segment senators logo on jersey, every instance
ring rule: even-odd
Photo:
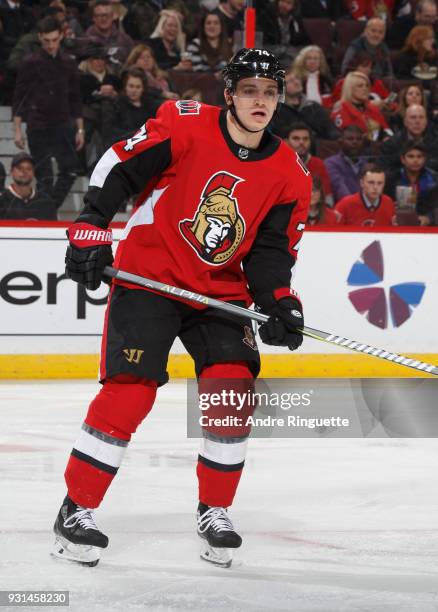
[[[245,233],[245,223],[239,212],[237,199],[233,197],[233,192],[237,184],[244,180],[226,172],[218,172],[209,179],[202,193],[200,203],[193,219],[185,219],[178,224],[182,235],[202,260],[209,264],[220,265],[230,260],[243,240]]]

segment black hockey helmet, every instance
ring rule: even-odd
[[[225,87],[230,93],[234,92],[238,81],[245,78],[256,77],[265,78],[273,80],[278,84],[278,89],[280,96],[280,101],[284,101],[285,83],[285,73],[281,66],[279,61],[274,54],[264,49],[254,48],[244,48],[237,52],[224,69],[222,73],[225,81]]]

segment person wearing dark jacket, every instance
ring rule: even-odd
[[[329,18],[334,21],[348,14],[342,2],[338,0],[305,0],[302,3],[301,12],[301,16],[305,18]]]
[[[373,76],[377,78],[393,76],[392,64],[389,49],[384,41],[386,30],[386,24],[381,18],[373,18],[368,20],[362,35],[354,40],[348,47],[343,58],[341,70],[342,74],[346,73],[347,66],[351,64],[357,54],[362,52],[366,52],[372,57],[373,63]]]
[[[102,100],[102,129],[104,142],[105,146],[110,146],[115,142],[122,139],[138,129],[150,118],[154,116],[161,103],[156,98],[152,98],[147,95],[147,86],[146,79],[142,70],[138,68],[131,68],[124,73],[122,83],[122,92],[113,99],[109,98]]]
[[[401,49],[404,44],[406,39],[410,32],[414,27],[419,25],[424,26],[432,26],[436,32],[438,21],[438,8],[435,0],[420,0],[416,5],[414,13],[408,14],[394,20],[388,35],[388,43],[391,49]]]
[[[408,80],[412,78],[427,79],[432,78],[436,78],[437,74],[436,64],[437,60],[437,56],[435,48],[435,35],[432,26],[415,26],[410,32],[406,40],[401,52],[394,60],[394,71],[397,78]]]
[[[38,27],[41,49],[26,58],[19,69],[12,106],[12,111],[15,130],[15,143],[18,148],[24,149],[25,143],[22,122],[27,122],[27,136],[30,152],[35,161],[36,173],[39,190],[50,193],[60,207],[75,180],[78,164],[77,153],[84,145],[85,140],[78,70],[75,61],[60,51],[62,35],[59,22],[51,17],[47,17],[40,21]],[[58,175],[55,182],[51,161],[52,156],[56,159],[58,167]]]
[[[271,126],[273,132],[282,138],[286,137],[290,125],[297,122],[303,122],[308,125],[314,134],[319,138],[331,140],[338,140],[340,133],[331,120],[327,111],[318,103],[307,100],[303,92],[303,87],[301,81],[292,68],[286,72],[285,83],[285,102],[280,104],[278,111],[273,120]]]
[[[34,162],[31,156],[25,151],[14,156],[11,163],[11,175],[12,181],[6,190],[1,193],[0,198],[0,219],[31,220],[57,220],[57,213],[55,203],[49,195],[38,191],[33,188],[32,184],[34,177]]]
[[[35,25],[35,19],[32,10],[19,0],[0,0],[0,21],[2,33],[0,51],[1,60],[7,60],[11,51],[21,36],[31,31]]]
[[[310,39],[304,27],[302,19],[296,12],[295,0],[275,0],[273,4],[265,9],[261,14],[258,23],[263,32],[263,46],[282,47],[291,52],[294,56],[299,47],[310,44]]]
[[[380,151],[381,155],[381,161],[388,170],[396,170],[400,165],[400,152],[405,144],[410,141],[415,141],[423,145],[426,151],[428,160],[428,166],[438,172],[438,134],[436,130],[427,118],[426,109],[422,106],[418,104],[413,104],[406,109],[404,120],[404,127],[393,136],[382,143]]]
[[[430,191],[438,185],[438,177],[436,172],[427,167],[427,154],[424,146],[415,142],[408,141],[402,149],[400,157],[401,166],[389,174],[388,179],[385,185],[385,193],[390,196],[394,201],[397,197],[397,187],[403,187],[410,188],[413,200],[420,225],[431,225],[431,220],[429,215],[430,211],[429,205],[425,202]]]

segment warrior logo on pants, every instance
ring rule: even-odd
[[[182,235],[203,261],[213,265],[219,265],[225,263],[233,256],[243,239],[245,232],[245,223],[239,212],[237,201],[232,195],[236,185],[245,179],[237,177],[226,172],[220,172],[213,175],[208,181],[202,193],[200,203],[193,219],[184,219],[179,225]]]

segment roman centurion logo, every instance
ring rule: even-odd
[[[233,256],[243,239],[245,232],[245,224],[243,219],[240,215],[236,198],[232,197],[235,188],[238,183],[245,180],[225,172],[219,172],[212,176],[207,182],[202,193],[200,203],[193,219],[185,219],[179,223],[179,227],[182,235],[203,261],[213,265],[219,265],[225,263]]]

